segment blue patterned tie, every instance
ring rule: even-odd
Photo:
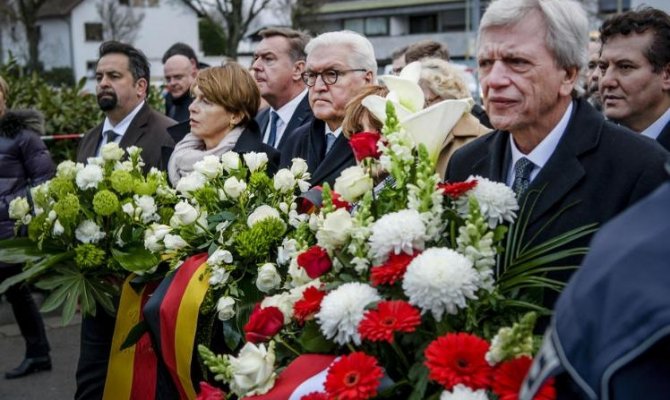
[[[274,111],[271,111],[270,126],[270,130],[267,144],[273,147],[277,147],[275,146],[277,131],[277,123],[279,118],[278,114]]]
[[[524,157],[522,157],[515,163],[514,168],[515,176],[512,187],[513,191],[519,196],[524,193],[527,189],[530,183],[530,175],[535,165],[531,161]]]
[[[330,132],[326,134],[326,138],[327,142],[326,143],[326,155],[330,151],[336,139],[335,135],[332,133]]]

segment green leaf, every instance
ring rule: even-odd
[[[15,264],[21,264],[30,261],[38,260],[47,255],[42,251],[39,250],[35,242],[26,237],[21,237],[17,238],[13,238],[4,240],[0,240],[0,262]]]
[[[0,294],[4,293],[7,289],[17,283],[32,279],[47,270],[55,264],[72,257],[72,252],[66,252],[43,258],[37,262],[32,264],[28,264],[21,273],[12,276],[4,280],[0,285]]]
[[[298,341],[305,351],[309,353],[330,353],[334,347],[333,343],[329,341],[324,337],[315,323],[308,322],[305,326],[300,335]]]
[[[128,335],[122,344],[120,350],[124,350],[136,344],[141,338],[145,333],[149,332],[149,326],[146,320],[142,320],[133,327],[128,334]]]
[[[125,269],[132,272],[143,272],[149,270],[157,265],[160,261],[159,256],[148,251],[142,244],[135,244],[137,245],[127,246],[127,251],[123,251],[113,248],[111,250],[112,257]]]
[[[236,349],[242,340],[242,336],[240,332],[228,321],[223,321],[223,327],[224,339],[227,347],[232,351]]]
[[[424,398],[428,383],[428,378],[429,372],[427,368],[421,363],[416,363],[410,368],[409,375],[410,380],[414,381],[413,388],[414,388],[408,399],[409,400],[423,400]]]

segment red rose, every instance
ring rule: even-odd
[[[326,293],[313,286],[312,286],[304,290],[302,298],[295,303],[293,308],[294,312],[294,317],[298,322],[303,323],[319,311],[321,302],[325,296]]]
[[[477,180],[473,180],[465,182],[458,182],[452,183],[446,182],[438,184],[438,189],[442,189],[444,195],[449,197],[455,199],[459,197],[475,187],[477,184]]]
[[[371,158],[378,159],[381,154],[378,149],[377,144],[381,139],[381,134],[374,132],[360,132],[352,135],[349,140],[350,145],[357,161],[360,161],[366,158]]]
[[[284,324],[284,314],[276,307],[271,307],[261,308],[259,302],[255,307],[247,322],[244,327],[246,341],[254,343],[266,342],[281,330]]]
[[[497,366],[493,375],[492,390],[500,400],[517,400],[519,391],[524,380],[532,364],[532,359],[527,356],[522,356],[515,359],[507,361]],[[543,385],[535,397],[536,400],[552,400],[556,398],[556,393],[553,385],[554,379],[552,378]]]
[[[225,393],[219,389],[210,385],[202,380],[200,383],[200,391],[195,400],[225,400]]]
[[[312,279],[316,279],[330,270],[332,266],[332,263],[328,255],[326,250],[317,245],[314,245],[304,252],[298,255],[297,260],[298,265],[306,270],[307,275]]]

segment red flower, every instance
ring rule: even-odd
[[[487,389],[491,380],[491,368],[485,360],[485,355],[489,348],[489,344],[484,340],[474,335],[463,333],[447,334],[438,338],[428,345],[425,351],[426,363],[430,373],[429,377],[444,386],[448,391],[458,384],[463,384],[474,390],[481,389]]]
[[[455,199],[472,189],[477,185],[477,180],[473,180],[466,182],[458,182],[452,183],[446,182],[438,184],[438,189],[442,189],[444,195]]]
[[[497,395],[500,400],[517,400],[519,391],[522,384],[532,363],[532,359],[527,356],[522,356],[515,359],[507,361],[497,366],[493,374],[492,390]],[[535,397],[536,400],[552,400],[556,398],[556,393],[553,384],[555,379],[551,378],[547,383],[545,383]]]
[[[259,302],[255,307],[247,322],[243,328],[245,332],[245,338],[247,342],[258,343],[267,341],[280,331],[284,323],[284,315],[277,307],[269,306],[271,307],[261,308]]]
[[[336,209],[340,209],[340,208],[348,210],[352,209],[351,208],[351,204],[342,198],[340,194],[334,191],[331,191],[331,198],[333,205]]]
[[[302,396],[300,400],[328,400],[328,395],[324,392],[311,392],[306,395]]]
[[[225,400],[225,393],[219,389],[208,384],[207,382],[201,381],[200,384],[200,391],[195,400]]]
[[[298,255],[297,260],[298,265],[306,270],[307,275],[312,279],[316,279],[330,270],[332,266],[332,263],[325,249],[324,249],[317,245],[314,245],[304,252]]]
[[[385,301],[379,303],[376,310],[371,310],[367,311],[358,328],[361,338],[372,341],[385,341],[391,343],[394,341],[394,332],[404,332],[409,333],[414,331],[421,322],[420,311],[405,301],[395,300],[397,301]]]
[[[312,286],[304,290],[302,298],[295,303],[293,308],[294,312],[294,316],[301,324],[311,317],[319,311],[321,302],[325,296],[326,293],[313,286]]]
[[[376,396],[378,387],[383,376],[383,372],[376,359],[362,352],[354,352],[339,359],[329,368],[325,383],[325,388],[329,398],[334,398],[340,400],[359,400],[368,399]]]
[[[381,154],[378,149],[377,144],[381,139],[381,134],[374,132],[360,132],[352,135],[349,140],[350,145],[357,161],[360,161],[366,158],[371,158],[378,159]]]
[[[373,286],[378,286],[384,284],[392,285],[403,277],[410,262],[420,253],[415,250],[414,255],[408,255],[402,251],[400,254],[391,253],[386,263],[378,266],[374,266],[371,270],[371,276],[370,276]]]

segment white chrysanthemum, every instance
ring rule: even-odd
[[[477,180],[477,185],[469,191],[469,196],[462,196],[456,200],[456,204],[458,213],[463,216],[467,216],[469,212],[468,198],[473,195],[478,202],[483,216],[492,229],[504,221],[512,223],[516,217],[516,212],[519,208],[516,196],[512,189],[502,183],[494,182],[479,176],[471,176],[466,181]]]
[[[119,161],[123,156],[125,152],[116,142],[111,142],[106,144],[101,148],[100,153],[101,157],[106,161]]]
[[[74,161],[67,160],[60,163],[57,168],[56,176],[61,177],[68,179],[74,179],[78,170],[77,165]]]
[[[105,237],[106,233],[102,231],[100,227],[94,221],[90,220],[86,220],[81,222],[78,226],[75,231],[75,235],[78,240],[83,243],[96,243]]]
[[[431,312],[436,320],[441,320],[445,311],[450,314],[456,314],[459,308],[465,308],[467,299],[477,299],[476,293],[478,289],[477,284],[479,277],[470,260],[458,253],[448,248],[430,248],[412,260],[408,267],[403,279],[402,287],[411,304],[421,308],[423,312]]]
[[[384,215],[374,223],[371,229],[372,233],[369,239],[370,247],[370,254],[375,258],[376,262],[383,263],[391,252],[398,254],[404,252],[411,255],[414,250],[423,250],[426,238],[426,228],[420,214],[415,210],[402,210],[397,212]]]
[[[247,166],[251,172],[260,171],[258,170],[263,170],[268,161],[268,158],[266,153],[251,152],[243,154],[243,158]]]
[[[489,400],[485,390],[481,389],[477,390],[473,390],[470,388],[462,384],[458,384],[454,386],[452,391],[443,391],[440,397],[440,400]]]
[[[89,189],[93,188],[94,190],[97,186],[103,179],[103,171],[101,167],[93,164],[89,164],[76,173],[76,183],[79,188],[83,190]]]
[[[326,295],[322,301],[320,310],[316,315],[316,319],[319,323],[320,329],[326,338],[332,339],[338,344],[343,345],[353,341],[357,345],[361,345],[361,338],[358,332],[358,326],[363,317],[366,306],[381,299],[376,289],[366,284],[355,282],[345,283]]]

